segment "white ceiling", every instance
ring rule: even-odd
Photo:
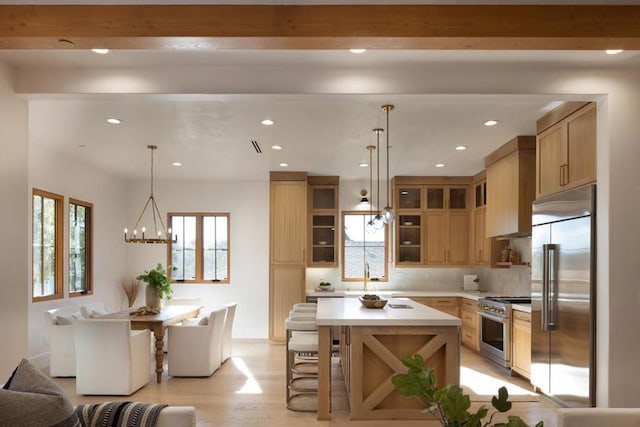
[[[346,179],[368,179],[369,170],[358,165],[368,159],[367,145],[376,143],[372,128],[385,127],[385,116],[380,107],[388,102],[397,106],[390,114],[391,175],[472,175],[483,169],[483,157],[515,136],[535,134],[535,121],[561,99],[578,99],[569,95],[545,95],[491,94],[473,95],[364,93],[359,87],[348,93],[284,93],[278,89],[287,83],[278,79],[279,70],[291,68],[310,75],[318,70],[331,70],[333,78],[356,67],[360,70],[423,67],[436,68],[453,64],[462,67],[481,64],[504,64],[506,72],[510,63],[535,67],[563,64],[581,68],[605,69],[610,66],[635,67],[640,66],[640,54],[628,51],[614,57],[597,52],[372,51],[360,55],[337,51],[122,51],[100,56],[87,51],[56,51],[0,51],[0,61],[18,70],[18,76],[33,70],[54,70],[58,73],[85,71],[124,77],[132,70],[155,70],[179,67],[209,73],[214,69],[260,70],[273,79],[273,91],[251,92],[251,82],[246,81],[247,93],[173,93],[102,94],[57,92],[53,95],[29,90],[29,83],[19,83],[20,92],[29,99],[30,141],[35,146],[45,146],[128,178],[148,177],[148,143],[157,145],[155,173],[158,179],[266,179],[269,170],[298,170],[318,174],[338,175]],[[499,126],[488,128],[481,123],[490,118],[499,120]],[[119,125],[108,125],[105,119],[116,116],[124,121]],[[261,145],[263,154],[256,153],[250,143],[253,139]],[[269,128],[259,123],[265,117],[277,122]],[[455,145],[468,145],[467,151],[455,151]],[[275,143],[285,147],[276,152],[270,148]],[[183,162],[183,167],[171,167],[173,161]],[[438,169],[433,166],[441,162],[447,166]],[[286,169],[279,166],[282,161],[290,165]],[[383,133],[381,145],[387,142]],[[383,149],[381,163],[385,162]]]

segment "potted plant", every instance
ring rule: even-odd
[[[474,414],[468,411],[471,405],[470,398],[459,385],[451,384],[438,388],[436,384],[436,377],[433,368],[424,369],[424,359],[418,354],[413,357],[409,356],[403,357],[402,362],[410,370],[405,374],[397,374],[392,377],[392,382],[402,395],[421,401],[425,407],[422,412],[431,414],[440,422],[443,427],[483,427],[487,426],[502,427],[529,427],[519,416],[508,416],[508,422],[493,423],[493,417],[498,413],[508,412],[513,405],[508,399],[508,393],[506,387],[501,387],[498,391],[498,396],[493,396],[491,404],[496,411],[491,414],[488,421],[482,424],[482,420],[488,415],[489,411],[483,404]],[[543,427],[543,422],[538,422],[535,427]]]
[[[158,308],[162,306],[164,298],[170,299],[172,295],[171,280],[166,271],[161,263],[158,263],[154,269],[147,271],[143,274],[140,275],[136,278],[147,283],[146,296],[146,306],[153,308]],[[172,270],[176,270],[175,266]]]

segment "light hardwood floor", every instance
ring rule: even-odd
[[[234,340],[233,345],[233,357],[209,378],[181,378],[167,377],[166,370],[161,385],[155,382],[155,374],[146,386],[131,396],[83,396],[75,394],[75,380],[71,378],[55,378],[56,382],[61,386],[75,404],[122,400],[133,400],[149,402],[160,402],[172,405],[187,405],[196,406],[198,427],[219,426],[257,427],[314,425],[325,426],[356,426],[387,427],[391,425],[415,427],[436,426],[440,424],[422,421],[350,421],[345,388],[337,361],[334,358],[332,390],[333,401],[331,421],[317,422],[315,413],[294,412],[286,409],[285,400],[285,347],[281,344],[273,344],[265,340]],[[510,413],[519,415],[532,426],[538,421],[545,421],[545,427],[555,427],[555,404],[543,396],[515,396],[518,391],[532,392],[531,386],[523,378],[506,376],[499,369],[476,354],[463,348],[461,360],[463,368],[462,382],[467,381],[470,388],[488,385],[494,394],[504,380],[515,400],[537,400],[533,401],[515,401]],[[473,408],[483,405],[491,407],[490,402],[473,402]],[[496,378],[494,381],[483,374]]]

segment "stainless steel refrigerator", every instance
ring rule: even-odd
[[[595,406],[595,273],[596,245],[595,222],[595,185],[588,185],[534,201],[533,205],[532,230],[532,301],[531,382],[544,393],[566,406],[573,407]]]

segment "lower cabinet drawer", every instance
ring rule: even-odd
[[[463,327],[461,331],[461,343],[467,347],[475,351],[479,351],[479,334],[477,329],[471,329]]]

